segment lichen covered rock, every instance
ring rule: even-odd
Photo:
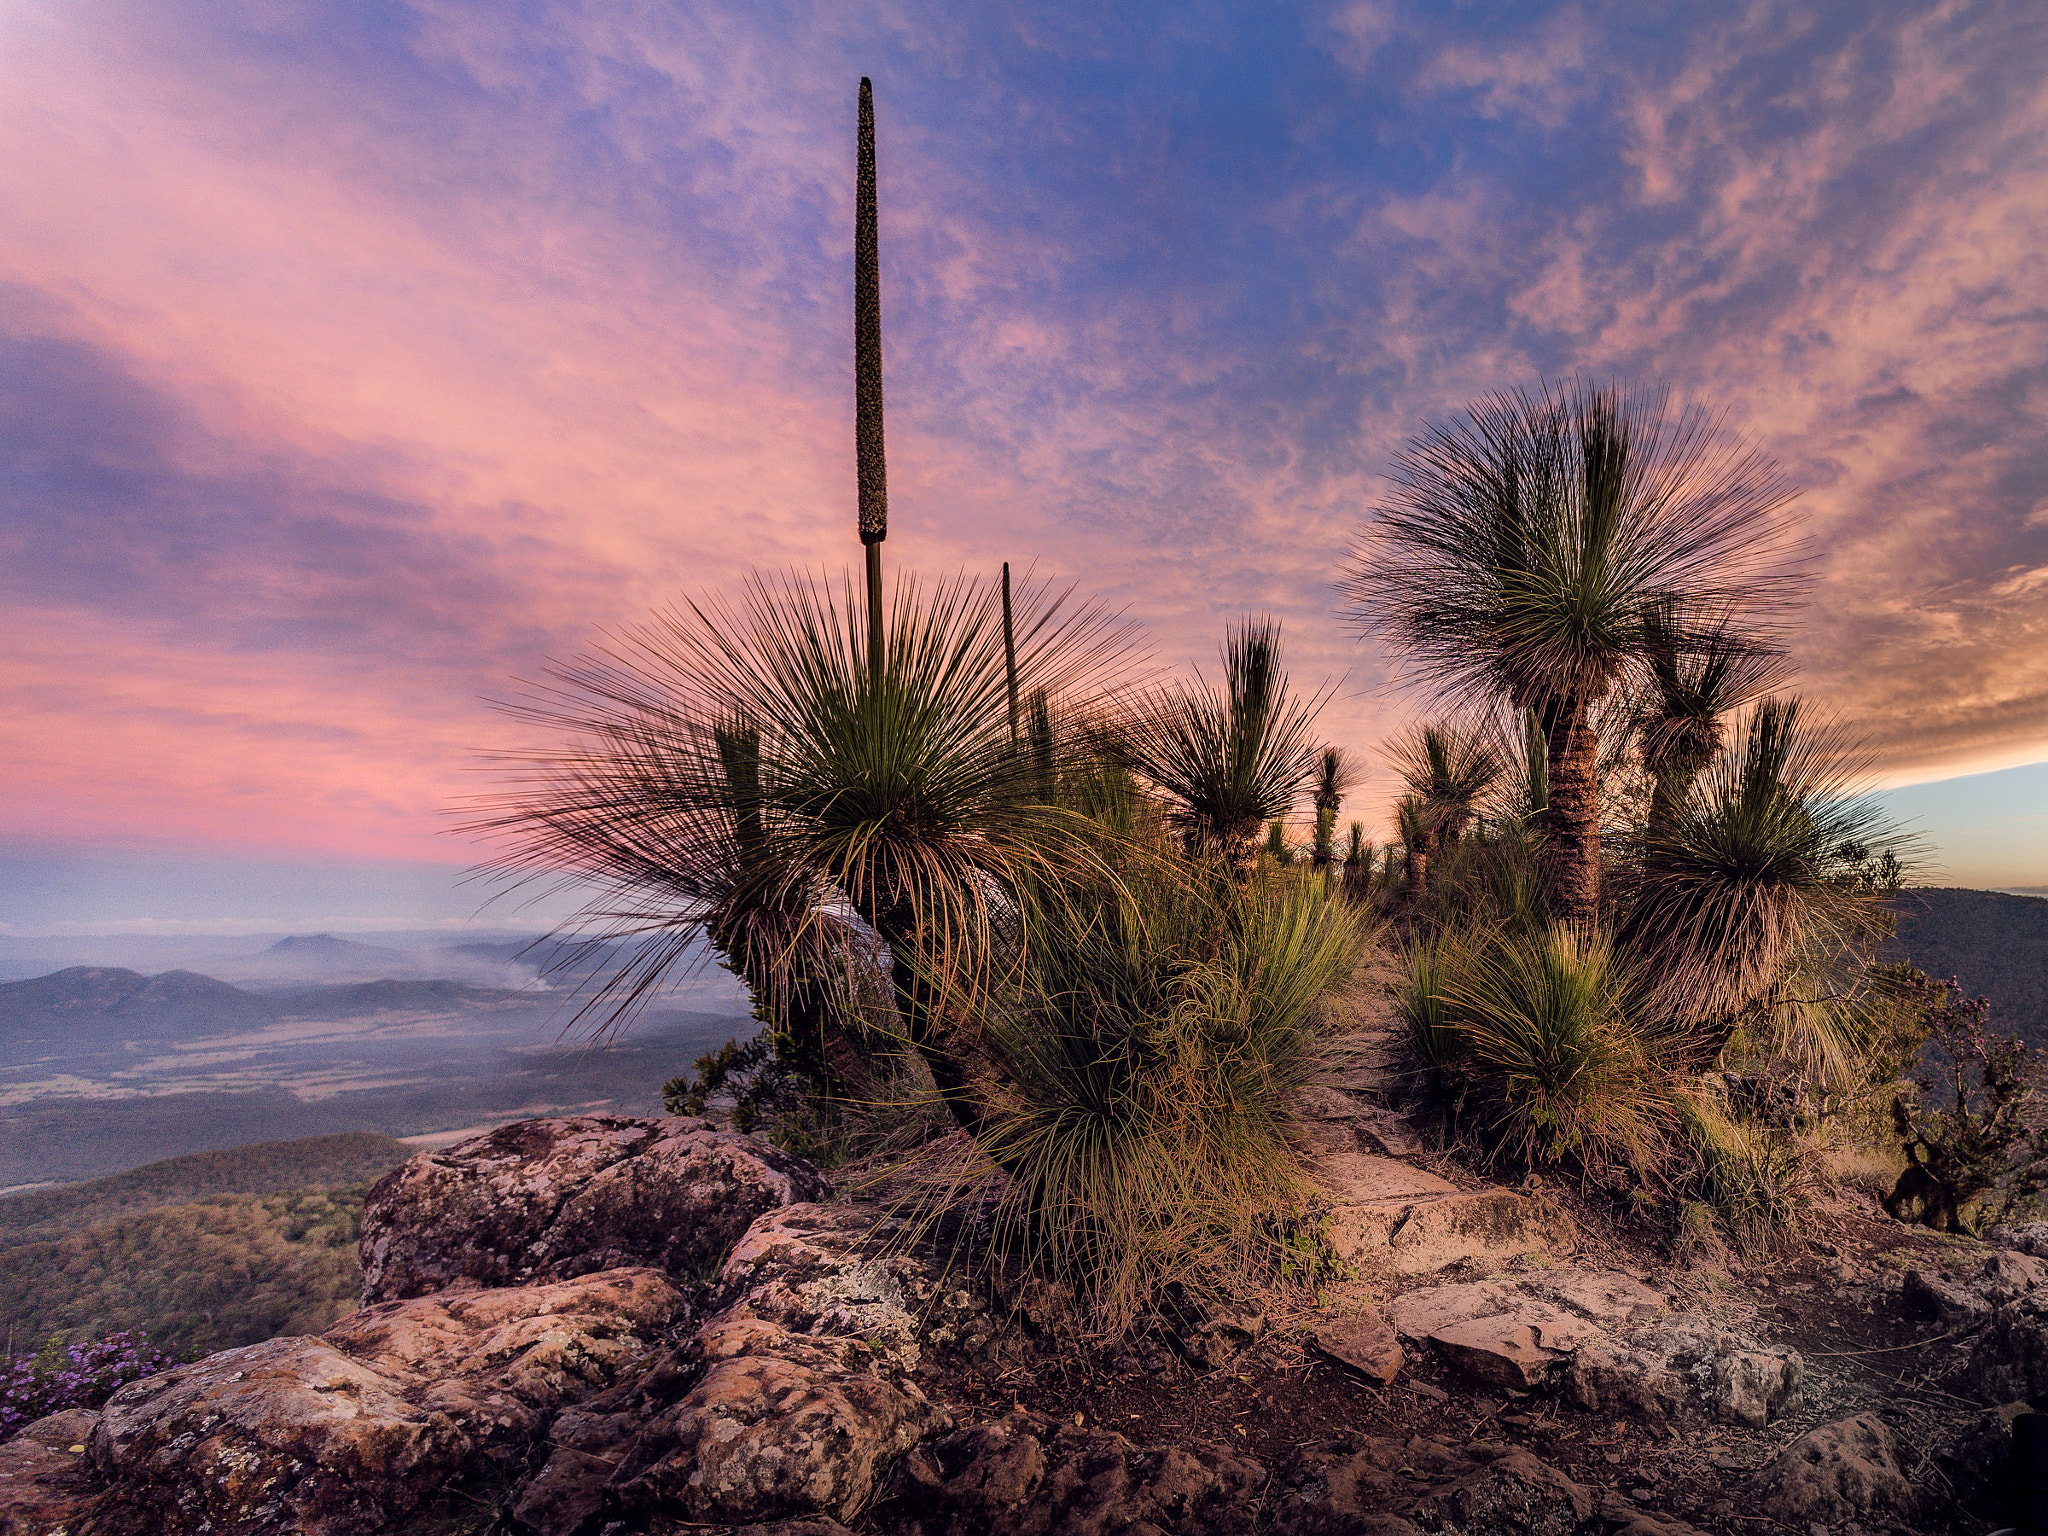
[[[95,1412],[73,1409],[34,1420],[0,1445],[0,1536],[69,1536],[98,1503],[97,1490],[87,1474],[84,1445],[99,1417]]]
[[[660,1273],[637,1268],[513,1290],[448,1294],[385,1304],[354,1314],[321,1338],[284,1338],[216,1355],[124,1387],[109,1400],[88,1442],[91,1470],[107,1494],[94,1528],[114,1536],[183,1530],[347,1536],[384,1530],[497,1458],[521,1456],[563,1407],[611,1386],[621,1371],[640,1362],[663,1331],[689,1316],[684,1296]]]
[[[511,1286],[629,1266],[651,1266],[685,1279],[711,1274],[756,1216],[771,1209],[822,1197],[827,1184],[811,1165],[754,1139],[717,1130],[701,1119],[595,1115],[517,1122],[404,1163],[373,1187],[366,1198],[360,1247],[366,1304],[452,1289]]]
[[[1629,1414],[1654,1423],[1720,1422],[1760,1427],[1790,1410],[1799,1402],[1805,1376],[1803,1357],[1789,1348],[1766,1344],[1695,1318],[1679,1317],[1620,1336],[1590,1340],[1576,1349],[1564,1376],[1567,1397],[1575,1406],[1592,1411]]]
[[[1884,1525],[1913,1523],[1923,1510],[1924,1496],[1907,1481],[1898,1462],[1896,1442],[1888,1428],[1876,1416],[1867,1414],[1815,1429],[1794,1442],[1757,1478],[1756,1489],[1762,1509],[1776,1520],[1796,1528],[1817,1524],[1830,1526],[1850,1522]]]

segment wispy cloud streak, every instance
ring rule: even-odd
[[[1574,370],[1669,379],[1766,442],[1804,484],[1821,585],[1801,649],[1811,683],[1867,725],[1900,775],[2048,757],[2048,58],[2026,4],[1750,5],[1649,27],[1638,8],[1579,4],[1518,9],[1514,23],[1386,1],[1287,15],[1265,7],[1127,7],[1084,20],[924,3],[857,6],[130,4],[45,0],[0,14],[0,570],[9,697],[0,732],[12,784],[0,833],[210,840],[393,856],[434,850],[435,809],[463,790],[467,750],[504,739],[481,698],[680,589],[726,585],[751,564],[842,564],[853,555],[848,291],[852,82],[873,73],[880,98],[894,556],[934,569],[1036,561],[1128,606],[1169,657],[1206,660],[1225,619],[1252,607],[1282,615],[1300,668],[1348,678],[1331,731],[1365,748],[1403,711],[1336,617],[1330,584],[1395,445],[1480,390]]]

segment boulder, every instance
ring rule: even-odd
[[[347,1317],[323,1338],[285,1338],[219,1354],[124,1387],[108,1401],[87,1444],[92,1471],[108,1493],[94,1529],[110,1536],[180,1529],[343,1536],[384,1530],[492,1462],[520,1459],[562,1408],[611,1386],[621,1372],[639,1363],[662,1331],[688,1318],[687,1302],[664,1275],[639,1268],[519,1289],[446,1294],[378,1305]]]
[[[906,1456],[891,1488],[891,1503],[930,1536],[1102,1536],[1125,1532],[1180,1536],[1250,1536],[1268,1474],[1262,1465],[1238,1451],[1211,1445],[1140,1447],[1115,1432],[1066,1426],[1051,1434],[1028,1416],[1013,1414],[1004,1420],[955,1432]]]
[[[1987,1257],[1984,1265],[1974,1283],[1976,1289],[1993,1305],[2003,1305],[2035,1290],[2048,1286],[2048,1260],[2032,1254],[1995,1248]]]
[[[1902,1275],[1898,1297],[1900,1306],[1908,1318],[1934,1323],[1945,1328],[1967,1328],[1987,1320],[1993,1310],[1993,1303],[1975,1290],[1937,1272],[1913,1269]]]
[[[73,1409],[32,1421],[0,1445],[0,1536],[63,1536],[76,1529],[97,1503],[97,1492],[88,1476],[84,1457],[85,1443],[98,1419],[97,1413]]]
[[[2048,1221],[2022,1224],[1993,1226],[1986,1234],[1986,1241],[1999,1248],[2048,1260]]]
[[[734,1524],[820,1515],[843,1519],[866,1503],[895,1460],[942,1420],[913,1377],[931,1352],[975,1352],[993,1333],[983,1307],[866,1214],[843,1206],[800,1204],[765,1213],[732,1248],[712,1291],[722,1305],[675,1360],[651,1373],[634,1402],[597,1400],[560,1421],[549,1460],[521,1493],[517,1518],[550,1536],[573,1530],[598,1512],[637,1523],[661,1519]]]
[[[772,1338],[757,1334],[747,1340],[747,1352],[716,1362],[683,1400],[642,1429],[624,1483],[614,1482],[617,1508],[628,1512],[651,1511],[695,1522],[734,1524],[822,1513],[846,1519],[868,1499],[882,1470],[921,1438],[933,1411],[915,1383],[868,1363],[857,1341],[806,1344],[785,1334]]]
[[[1407,1441],[1352,1435],[1304,1448],[1285,1469],[1268,1500],[1270,1525],[1276,1536],[1406,1536],[1415,1531],[1486,1532],[1509,1536],[1570,1536],[1585,1527],[1596,1507],[1591,1492],[1524,1450],[1485,1442],[1455,1447],[1418,1437]]]
[[[1797,1439],[1758,1476],[1753,1487],[1764,1513],[1793,1528],[1844,1523],[1913,1525],[1923,1512],[1924,1497],[1906,1479],[1898,1463],[1896,1442],[1888,1428],[1876,1416],[1867,1414],[1816,1429]]]
[[[1761,1426],[1797,1406],[1804,1381],[1804,1361],[1797,1352],[1720,1329],[1702,1319],[1682,1316],[1620,1336],[1587,1341],[1575,1353],[1563,1375],[1568,1401],[1588,1411],[1624,1413],[1664,1426],[1704,1421]]]
[[[360,1248],[366,1304],[454,1289],[511,1286],[623,1267],[651,1266],[691,1280],[711,1274],[755,1217],[770,1209],[822,1197],[828,1186],[812,1166],[755,1139],[717,1130],[701,1119],[594,1115],[515,1122],[437,1152],[416,1156],[377,1182],[365,1201]]]
[[[1512,1390],[1527,1390],[1544,1386],[1569,1362],[1575,1351],[1604,1337],[1588,1322],[1542,1302],[1524,1301],[1512,1311],[1446,1324],[1428,1335],[1431,1344],[1452,1364],[1486,1385]]]
[[[150,1536],[163,1531],[234,1531],[240,1536],[367,1536],[390,1528],[463,1472],[474,1450],[469,1437],[445,1414],[422,1409],[394,1379],[314,1337],[288,1337],[221,1353],[129,1385],[110,1398],[87,1446],[93,1472],[110,1490],[95,1527],[114,1536]]]
[[[1965,1376],[1971,1388],[1983,1401],[1996,1404],[2025,1398],[2039,1407],[2048,1403],[2048,1291],[2030,1293],[1993,1311],[1988,1325],[1977,1341]]]
[[[1404,1354],[1400,1340],[1384,1318],[1376,1311],[1366,1310],[1327,1318],[1318,1323],[1313,1336],[1317,1347],[1336,1360],[1383,1384],[1391,1384],[1404,1364]]]

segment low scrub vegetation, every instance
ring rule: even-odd
[[[364,1185],[341,1190],[229,1196],[174,1205],[94,1223],[60,1238],[16,1244],[0,1252],[0,1325],[16,1349],[54,1339],[62,1346],[86,1343],[114,1330],[145,1334],[161,1348],[182,1355],[231,1348],[283,1334],[319,1333],[356,1305],[361,1286],[357,1252]]]

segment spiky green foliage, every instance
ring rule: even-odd
[[[1344,796],[1355,780],[1355,773],[1343,750],[1333,746],[1324,748],[1318,759],[1312,795],[1315,816],[1312,861],[1318,869],[1327,868],[1335,859],[1335,827]]]
[[[1890,930],[1887,883],[1903,876],[1912,847],[1871,800],[1856,793],[1862,756],[1841,731],[1796,699],[1767,700],[1748,713],[1739,744],[1716,759],[1644,850],[1640,881],[1622,934],[1644,973],[1656,976],[1656,1005],[1670,1015],[1704,1021],[1699,1051],[1709,1059],[1735,1028],[1742,1010],[1761,1003],[1797,964],[1821,965]],[[1882,880],[1870,873],[1873,849],[1892,855]]]
[[[1319,1000],[1356,964],[1361,940],[1357,920],[1324,883],[1275,874],[1240,889],[1215,884],[1170,858],[1129,860],[1114,881],[1047,886],[1033,894],[1021,986],[993,1000],[989,1031],[1006,1063],[1007,1088],[972,1154],[1002,1167],[996,1224],[1044,1272],[1076,1288],[1098,1323],[1120,1328],[1169,1281],[1202,1289],[1284,1263],[1283,1221],[1308,1195],[1288,1134],[1288,1100],[1310,1073],[1320,1032]]]
[[[1461,420],[1427,429],[1395,460],[1393,495],[1375,511],[1369,544],[1347,581],[1353,616],[1403,658],[1411,674],[1444,697],[1537,711],[1545,740],[1552,908],[1561,918],[1589,925],[1598,919],[1600,857],[1593,707],[1643,668],[1645,621],[1671,604],[1688,611],[1751,611],[1780,593],[1784,579],[1766,568],[1781,546],[1774,518],[1792,494],[1777,470],[1753,450],[1724,436],[1716,418],[1695,407],[1670,412],[1666,396],[1576,382],[1493,394],[1471,405]]]
[[[1269,824],[1265,846],[1265,852],[1276,864],[1284,866],[1291,863],[1293,859],[1293,851],[1288,842],[1284,823],[1277,820]]]
[[[1712,1212],[1714,1223],[1741,1251],[1754,1255],[1773,1250],[1800,1230],[1825,1191],[1825,1177],[1813,1149],[1785,1130],[1739,1117],[1715,1087],[1697,1083],[1676,1090],[1669,1099],[1674,1119],[1673,1152],[1667,1179],[1681,1206],[1692,1205]]]
[[[1782,648],[1743,633],[1727,615],[1688,616],[1671,603],[1654,607],[1645,615],[1643,648],[1647,671],[1630,702],[1630,723],[1639,743],[1642,765],[1654,783],[1647,833],[1652,839],[1664,834],[1692,785],[1722,749],[1725,720],[1736,711],[1785,686],[1791,675],[1789,658]]]
[[[1479,808],[1505,774],[1508,761],[1490,721],[1480,718],[1424,722],[1397,736],[1387,749],[1394,769],[1430,824],[1436,841],[1448,845],[1459,842]]]
[[[1017,677],[1034,700],[1031,750],[1015,751],[1008,732],[1008,672],[999,592],[974,581],[898,582],[880,670],[869,670],[854,593],[799,576],[750,579],[737,602],[696,601],[623,632],[513,709],[555,736],[556,745],[505,759],[510,787],[482,808],[472,825],[506,845],[496,868],[512,876],[593,882],[600,891],[570,926],[584,935],[649,938],[636,965],[608,979],[589,1005],[614,1023],[696,956],[695,939],[737,921],[802,919],[767,945],[778,968],[802,954],[850,955],[851,919],[888,945],[901,1023],[962,1121],[972,1123],[988,1063],[964,1007],[1015,943],[1014,887],[1093,860],[1082,818],[1044,791],[1066,755],[1083,752],[1082,734],[1053,723],[1099,713],[1128,650],[1126,633],[1094,609],[1037,588],[1022,593],[1015,636]],[[740,721],[752,767],[736,777],[718,743]]]
[[[1168,819],[1180,832],[1191,858],[1223,858],[1243,881],[1254,871],[1261,828],[1289,813],[1317,770],[1317,750],[1311,733],[1321,700],[1293,693],[1281,663],[1279,628],[1270,622],[1248,620],[1230,630],[1223,650],[1224,678],[1221,690],[1202,681],[1156,690],[1143,702],[1124,742],[1128,762],[1166,802]]]
[[[1633,980],[1603,935],[1559,924],[1532,935],[1502,937],[1439,983],[1449,1025],[1459,1038],[1458,1072],[1474,1089],[1496,1149],[1519,1160],[1555,1163],[1567,1158],[1592,1169],[1648,1167],[1667,1126],[1670,1084],[1632,1008]]]

